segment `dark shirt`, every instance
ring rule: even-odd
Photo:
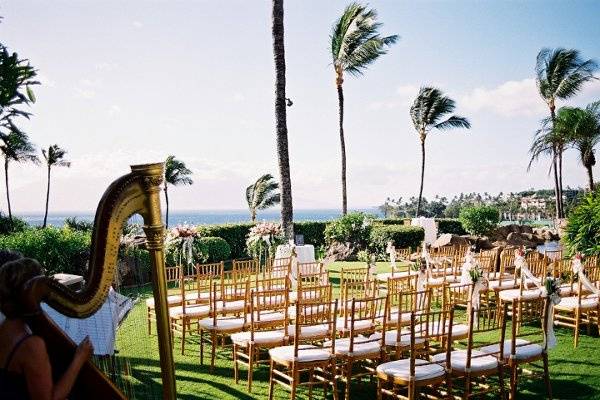
[[[24,375],[20,373],[8,370],[13,357],[18,349],[28,338],[32,337],[32,335],[27,334],[17,342],[7,357],[4,367],[0,369],[0,399],[15,400],[28,400],[30,397],[28,392],[26,379]]]

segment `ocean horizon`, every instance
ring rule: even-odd
[[[204,224],[216,224],[250,222],[250,213],[246,210],[237,209],[239,210],[203,210],[173,211],[169,213],[169,226],[175,226],[181,224],[199,225]],[[340,217],[342,213],[340,209],[299,209],[294,211],[294,221],[328,221]],[[94,212],[76,211],[71,212],[49,212],[48,217],[47,224],[53,226],[63,226],[66,218],[76,218],[81,221],[93,222],[94,218]],[[44,215],[43,213],[28,212],[30,213],[18,213],[13,215],[26,221],[29,225],[38,226],[42,226]],[[259,211],[257,217],[257,221],[280,221],[280,209],[273,210]],[[375,207],[368,208],[354,209],[349,211],[360,211],[372,214],[378,217],[382,217],[382,213]],[[131,218],[131,222],[141,224],[142,220],[140,216],[136,215]]]

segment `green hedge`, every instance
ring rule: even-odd
[[[229,260],[231,253],[231,247],[224,238],[218,237],[201,237],[198,241],[198,246],[202,254],[208,258],[204,261],[206,262],[212,263]]]
[[[414,249],[419,246],[420,246],[424,239],[424,230],[420,227],[397,225],[388,225],[384,226],[374,226],[370,234],[370,248],[381,257],[385,257],[385,249],[386,251],[388,241],[393,241],[396,248],[405,248],[410,247]]]
[[[324,233],[326,226],[328,222],[324,221],[303,221],[299,222],[294,222],[294,233],[304,235],[304,243],[314,245],[315,249],[321,246],[325,246],[325,240]]]
[[[12,233],[21,232],[28,228],[28,224],[23,220],[17,217],[13,216],[12,221],[9,218],[9,217],[0,212],[0,235],[8,234]]]
[[[458,235],[463,235],[467,234],[467,233],[459,219],[453,219],[447,218],[449,219],[435,219],[438,224],[438,235],[444,234],[448,233]]]
[[[410,225],[410,219],[408,219],[408,223],[405,223],[407,219],[389,218],[388,219],[384,219],[376,220],[375,222],[376,224],[385,225]]]
[[[231,258],[236,259],[249,257],[246,250],[246,238],[250,229],[255,224],[249,223],[241,223],[237,224],[204,225],[202,225],[197,227],[201,236],[219,237],[225,240],[229,244],[231,252]]]
[[[45,267],[47,275],[51,275],[60,272],[71,273],[81,275],[84,273],[88,259],[90,248],[91,237],[89,233],[79,232],[64,228],[47,227],[43,229],[28,229],[24,231],[7,235],[0,236],[0,249],[17,250],[25,256],[36,259]]]

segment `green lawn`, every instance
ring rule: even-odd
[[[227,348],[218,353],[215,372],[211,375],[208,366],[200,366],[198,342],[194,337],[187,342],[185,357],[180,355],[180,339],[176,337],[174,350],[178,397],[182,399],[261,399],[266,398],[268,387],[268,366],[263,366],[255,371],[253,393],[248,393],[245,384],[245,373],[241,374],[243,379],[237,386],[232,377],[231,349]],[[594,336],[581,335],[579,348],[573,349],[573,335],[571,330],[557,328],[558,346],[550,352],[550,370],[554,399],[587,399],[600,398],[600,340],[594,332]],[[129,378],[121,379],[132,398],[142,399],[161,398],[160,372],[156,334],[147,335],[145,304],[142,299],[133,309],[119,330],[117,344],[121,371],[129,371]],[[541,378],[529,379],[525,378],[520,384],[520,392],[519,399],[536,399],[543,398],[545,389]],[[371,399],[375,397],[375,385],[368,382],[354,384],[352,389],[353,399]],[[339,271],[341,267],[359,266],[364,264],[345,262],[333,264],[330,268],[332,282],[335,288],[339,283]],[[275,399],[289,398],[289,393],[280,387],[276,387]],[[389,264],[378,263],[378,271],[383,272],[389,270]],[[317,390],[315,398],[322,398]],[[144,293],[149,294],[149,288]]]

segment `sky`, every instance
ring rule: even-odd
[[[193,172],[194,185],[170,190],[170,204],[174,210],[245,209],[245,187],[265,172],[277,176],[274,107],[274,71],[271,31],[271,2],[263,0],[195,1],[53,1],[9,0],[1,3],[0,42],[37,67],[42,85],[35,88],[37,102],[31,107],[32,119],[19,123],[40,149],[54,143],[66,149],[73,166],[53,170],[50,210],[55,211],[93,211],[107,185],[134,164],[161,161],[171,154],[186,162]],[[462,192],[507,192],[552,187],[545,158],[527,172],[528,150],[534,133],[548,110],[536,91],[534,72],[535,57],[542,47],[578,48],[584,57],[600,60],[600,1],[374,1],[368,4],[378,10],[383,35],[398,34],[402,38],[360,77],[346,77],[344,84],[349,208],[377,206],[388,197],[407,199],[419,193],[420,145],[409,118],[409,108],[420,86],[433,84],[457,101],[456,113],[470,118],[472,129],[433,133],[428,137],[424,196],[450,196]],[[285,31],[287,95],[294,103],[287,110],[293,201],[296,209],[341,207],[340,158],[337,97],[328,43],[331,26],[349,1],[291,0],[285,1]],[[44,210],[45,172],[43,167],[10,165],[12,205],[17,214]],[[565,157],[564,186],[585,186],[586,174],[572,149]],[[578,96],[560,104],[581,105],[600,99],[600,80],[586,85]],[[6,209],[5,190],[0,189],[0,209]]]

